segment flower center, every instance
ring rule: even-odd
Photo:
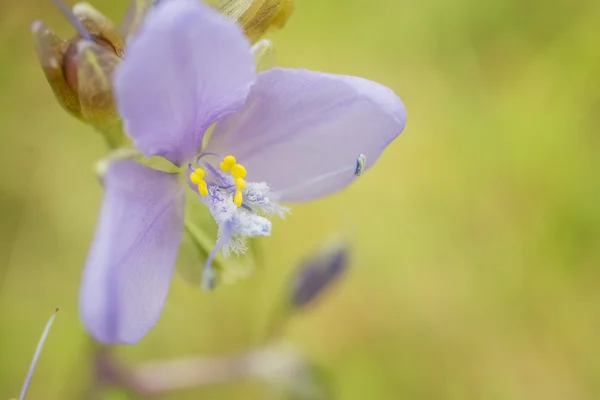
[[[220,164],[221,171],[232,174],[231,175],[234,179],[236,190],[234,197],[234,203],[237,207],[241,207],[243,200],[242,190],[246,187],[246,182],[244,179],[248,173],[242,164],[238,164],[234,156],[228,154]],[[204,179],[206,174],[203,168],[196,168],[189,176],[191,182],[196,185],[201,196],[208,196],[208,189],[206,181]]]

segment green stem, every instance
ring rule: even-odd
[[[194,224],[187,220],[185,220],[184,223],[185,228],[196,245],[200,250],[204,251],[208,254],[215,245],[214,240],[202,230],[200,229]],[[214,261],[214,265],[224,266],[225,262],[224,258],[220,253],[216,255]]]
[[[124,134],[121,123],[108,127],[98,128],[98,130],[104,137],[108,147],[113,150],[131,145],[131,143],[127,136]]]

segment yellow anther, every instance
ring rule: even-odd
[[[205,171],[201,168],[197,168],[194,172],[195,174],[199,176],[200,179],[204,179],[205,175]]]
[[[236,178],[245,178],[247,174],[246,170],[244,166],[240,164],[234,164],[231,169],[231,174]]]
[[[229,172],[236,163],[236,160],[234,156],[229,155],[224,158],[223,162],[220,163],[220,167],[223,172]]]
[[[199,193],[202,196],[206,196],[208,195],[208,191],[207,184],[204,180],[201,180],[197,185]]]
[[[238,190],[242,190],[246,187],[246,183],[244,179],[240,178],[236,178],[235,181],[236,186]]]
[[[191,182],[192,182],[197,185],[198,184],[203,181],[203,179],[205,175],[205,171],[199,168],[193,172],[189,175]]]
[[[197,185],[201,180],[194,172],[189,175],[189,177],[191,182]]]
[[[237,190],[235,195],[234,198],[234,204],[239,207],[242,205],[243,199],[242,193],[241,190]]]

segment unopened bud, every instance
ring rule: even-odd
[[[251,42],[255,42],[263,36],[268,31],[272,29],[282,29],[293,12],[294,6],[294,0],[220,0],[216,6],[218,10],[230,18],[238,22],[243,29]]]
[[[346,270],[349,260],[349,249],[347,245],[343,244],[338,244],[316,254],[304,261],[293,277],[290,293],[290,306],[296,309],[302,308],[313,302],[316,298],[323,294],[341,275]]]
[[[106,17],[87,3],[77,3],[71,11],[57,0],[58,7],[78,31],[77,35],[68,40],[62,40],[51,30],[39,21],[34,22],[31,27],[37,54],[45,75],[60,105],[72,115],[103,132],[111,148],[119,147],[126,144],[127,140],[121,129],[121,119],[118,113],[112,90],[112,74],[124,55],[125,41],[119,29]]]

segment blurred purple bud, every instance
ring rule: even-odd
[[[303,308],[313,301],[329,288],[329,286],[335,282],[347,268],[349,260],[349,247],[345,244],[341,244],[329,248],[305,260],[292,278],[292,286],[290,296],[290,305],[294,308]]]
[[[58,307],[48,321],[45,327],[41,337],[39,341],[33,358],[31,363],[24,383],[19,397],[19,400],[25,399],[29,386],[30,382],[38,360],[42,350],[43,346],[53,322],[58,311]]]

